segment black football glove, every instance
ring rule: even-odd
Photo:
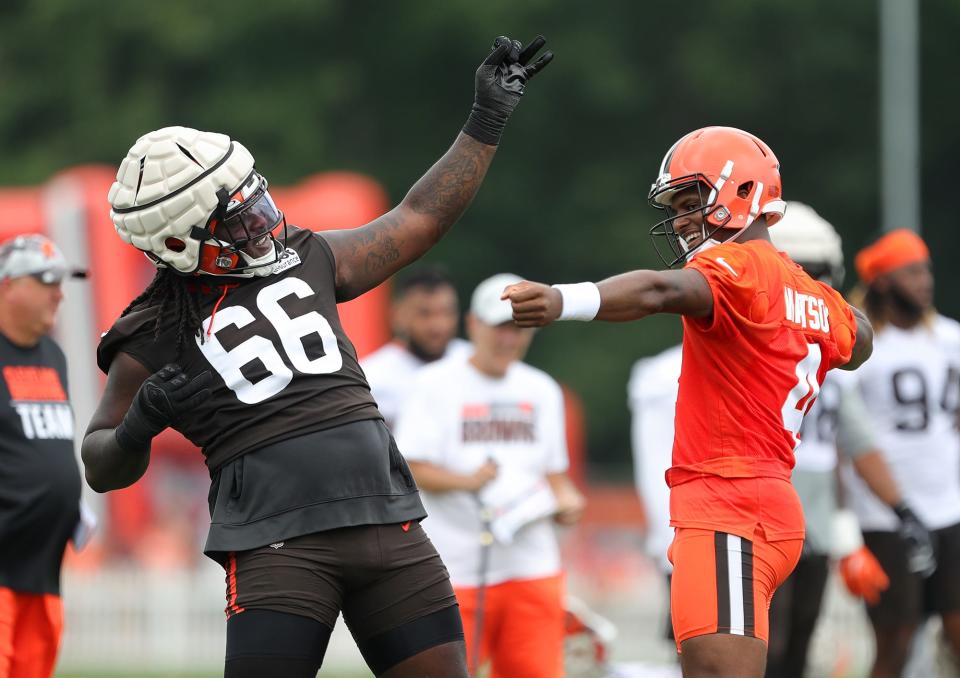
[[[487,145],[497,145],[508,119],[525,91],[525,85],[531,78],[548,65],[553,58],[552,51],[545,51],[535,62],[529,63],[546,42],[542,36],[538,36],[525,48],[517,41],[501,36],[494,41],[493,50],[477,70],[475,78],[475,100],[469,117],[462,131]]]
[[[122,421],[115,431],[117,442],[123,449],[140,451],[149,447],[151,439],[176,421],[180,415],[196,407],[210,397],[209,383],[212,379],[208,370],[190,380],[178,364],[168,364],[146,379],[140,387]]]
[[[928,578],[935,570],[937,566],[936,558],[930,533],[917,516],[905,503],[901,503],[893,509],[901,521],[897,531],[908,547],[906,552],[908,571]]]

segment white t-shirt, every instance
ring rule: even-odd
[[[960,436],[956,429],[956,413],[960,396],[960,323],[937,315],[930,327],[922,325],[907,331],[890,325],[875,335],[873,355],[866,363],[854,372],[876,436],[877,444],[902,492],[905,500],[929,529],[940,529],[960,522]],[[852,506],[865,530],[891,531],[896,529],[898,522],[893,512],[878,500],[853,473],[845,468],[845,477]]]
[[[380,411],[389,429],[394,430],[402,402],[409,393],[414,375],[420,369],[427,364],[397,342],[390,342],[365,357],[360,363]],[[455,337],[448,345],[444,357],[459,355],[469,356],[472,351],[470,342]]]
[[[429,516],[422,524],[445,562],[454,586],[479,586],[480,578],[482,521],[480,515],[480,502],[506,486],[541,486],[546,475],[565,471],[568,466],[562,393],[558,384],[544,372],[518,361],[511,365],[503,378],[492,378],[477,371],[464,356],[453,356],[422,368],[416,375],[412,389],[401,410],[395,433],[399,448],[408,460],[427,462],[461,474],[473,473],[489,458],[498,464],[498,476],[478,494],[462,491],[420,493]],[[491,585],[509,580],[539,578],[558,574],[562,565],[552,521],[544,516],[518,529],[509,545],[494,540],[489,552],[484,582]]]
[[[633,367],[628,385],[628,402],[632,413],[631,430],[635,484],[644,507],[648,525],[645,546],[646,553],[656,561],[664,572],[670,573],[673,568],[665,556],[675,531],[669,524],[669,488],[665,481],[665,472],[672,464],[672,450],[674,438],[674,421],[683,346],[677,345],[653,357],[638,360]]]

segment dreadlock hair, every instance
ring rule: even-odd
[[[157,306],[156,318],[154,324],[154,342],[159,339],[163,318],[166,313],[176,314],[177,321],[176,354],[178,359],[187,337],[187,331],[193,327],[192,334],[200,337],[202,343],[204,339],[202,329],[202,318],[196,292],[187,287],[187,278],[177,274],[168,268],[158,268],[154,278],[143,292],[129,303],[119,317],[123,317],[135,310]]]

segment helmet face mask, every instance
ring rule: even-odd
[[[279,261],[285,249],[287,233],[285,217],[275,204],[268,190],[268,181],[254,170],[238,190],[229,196],[224,188],[217,192],[218,206],[206,224],[207,238],[202,246],[203,251],[198,271],[202,273],[219,274],[235,274],[240,273],[267,274],[271,270],[261,271],[266,267],[271,267]],[[278,241],[275,234],[282,225],[283,229],[282,241]],[[264,251],[260,254],[248,252],[252,248]]]
[[[655,183],[648,198],[649,204],[666,215],[664,219],[656,223],[649,231],[657,255],[667,267],[671,268],[686,261],[696,253],[705,249],[704,245],[714,240],[713,236],[720,230],[729,218],[721,220],[721,225],[715,225],[709,217],[718,210],[718,206],[710,202],[710,197],[716,195],[716,191],[712,184],[702,175],[688,175],[669,182],[661,186]],[[700,243],[692,248],[674,226],[677,220],[693,217],[701,220]],[[675,196],[691,188],[696,188],[698,196],[697,206],[691,209],[677,212],[671,203]]]
[[[748,132],[728,127],[708,127],[693,131],[677,141],[665,155],[648,196],[650,204],[666,213],[667,218],[655,225],[650,231],[657,253],[668,267],[683,263],[718,242],[734,239],[760,217],[764,216],[766,225],[773,225],[782,216],[785,205],[782,199],[778,159],[764,142]],[[701,241],[692,247],[676,232],[673,222],[694,212],[702,213]],[[672,214],[672,203],[677,193],[696,186],[700,196],[699,207],[683,214]],[[735,231],[723,238],[713,238],[722,229]],[[666,258],[659,245],[665,238],[668,250]]]

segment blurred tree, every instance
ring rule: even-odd
[[[261,170],[276,183],[291,183],[312,172],[338,168],[364,172],[381,179],[396,200],[453,138],[471,104],[473,72],[496,34],[528,39],[542,31],[558,57],[518,109],[484,189],[465,218],[428,258],[447,262],[464,294],[489,273],[506,270],[550,282],[601,278],[628,268],[658,266],[646,233],[657,216],[645,203],[647,191],[664,152],[683,132],[707,124],[729,124],[755,132],[774,147],[782,163],[786,197],[810,203],[843,233],[848,259],[876,233],[878,222],[877,9],[873,1],[729,0],[722,3],[559,3],[555,1],[398,3],[274,0],[269,3],[241,0],[98,3],[72,0],[7,0],[0,9],[0,184],[40,183],[65,166],[88,162],[117,163],[137,135],[173,123],[227,132],[253,150]],[[540,334],[530,359],[579,391],[586,403],[594,472],[628,479],[628,422],[625,386],[631,362],[680,339],[677,319],[663,318],[628,326],[564,326]],[[946,114],[960,96],[952,83],[960,5],[954,0],[925,0],[922,9],[923,229],[939,264],[959,245],[952,202],[960,133]],[[945,266],[939,272],[938,304],[949,315],[960,316],[958,271]]]

